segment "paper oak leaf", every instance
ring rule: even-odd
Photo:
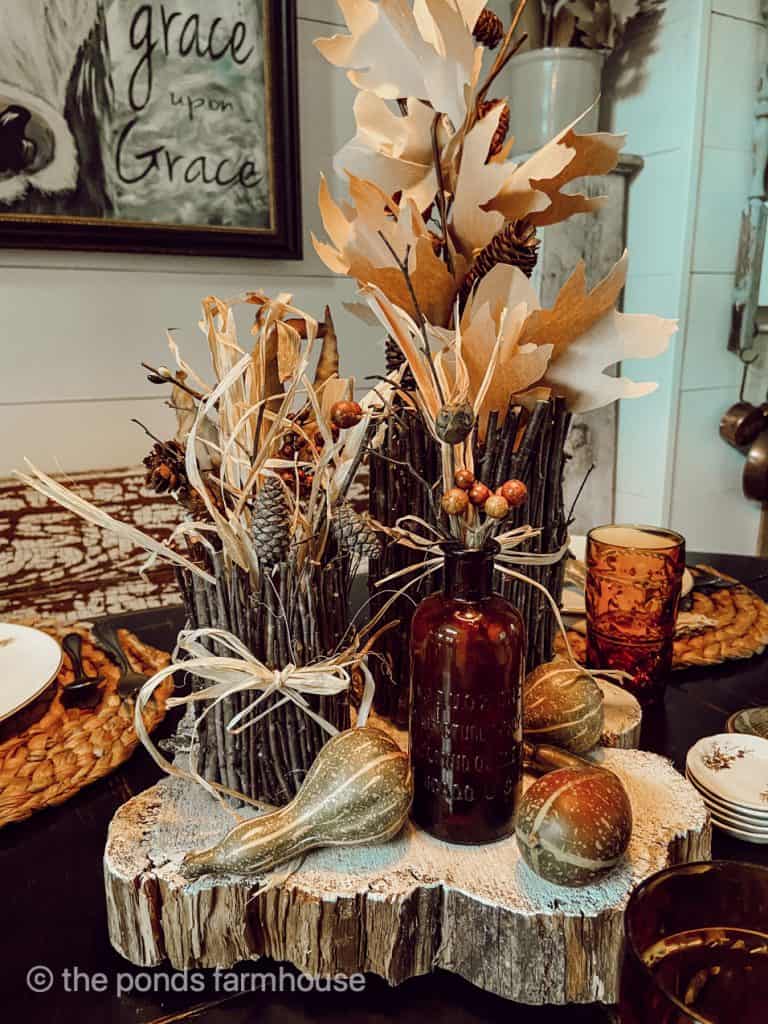
[[[551,310],[536,310],[528,317],[521,334],[521,343],[549,344],[553,346],[552,357],[543,382],[565,396],[571,412],[587,412],[622,398],[639,397],[657,389],[654,382],[637,383],[625,377],[608,376],[604,371],[626,359],[651,358],[666,350],[671,336],[677,329],[677,321],[649,315],[619,313],[614,307],[626,281],[627,257],[626,251],[606,277],[591,290],[587,292],[584,262],[580,262],[560,291]]]
[[[400,260],[404,260],[407,251],[409,276],[421,311],[432,324],[445,324],[450,317],[457,285],[445,263],[435,251],[434,240],[414,203],[406,200],[398,206],[373,183],[350,176],[350,203],[343,208],[334,202],[324,177],[320,184],[319,203],[323,224],[334,245],[329,245],[313,237],[313,244],[323,262],[334,272],[354,277],[363,284],[376,284],[396,306],[415,316],[416,312],[407,282],[387,244],[391,245]],[[457,276],[464,271],[465,263],[457,261]]]
[[[347,69],[348,78],[356,87],[386,100],[415,97],[428,101],[434,109],[448,115],[457,129],[466,117],[468,96],[476,84],[480,69],[482,48],[476,44],[471,33],[479,6],[475,0],[416,0],[413,8],[409,0],[338,0],[350,34],[315,40],[315,46],[331,64]]]
[[[594,211],[604,205],[605,197],[563,193],[562,189],[575,179],[586,176],[607,174],[616,166],[626,136],[607,133],[578,134],[573,130],[584,114],[566,128],[520,165],[514,166],[496,195],[488,203],[486,208],[500,212],[508,221],[526,218],[538,226],[553,224],[566,219],[576,213]]]

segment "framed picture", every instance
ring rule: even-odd
[[[294,0],[4,0],[0,7],[0,246],[115,250],[301,259],[301,234],[297,96],[296,24]]]

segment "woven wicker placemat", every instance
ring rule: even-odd
[[[763,652],[768,642],[768,604],[750,589],[736,580],[708,566],[700,565],[695,568],[707,578],[721,581],[730,585],[712,588],[694,589],[691,595],[691,612],[711,620],[711,624],[696,630],[688,630],[675,640],[673,651],[673,669],[678,670],[694,666],[716,665],[730,660],[745,659]],[[582,633],[570,630],[568,636],[575,656],[582,662],[586,660],[586,639]],[[557,637],[556,648],[560,654],[564,651],[563,638]]]
[[[83,662],[87,675],[104,675],[105,681],[87,705],[75,706],[66,698],[64,687],[74,676],[66,653],[56,682],[36,701],[0,725],[0,826],[26,818],[38,810],[64,802],[86,785],[108,774],[128,759],[139,742],[133,725],[134,699],[121,697],[116,691],[120,672],[105,653],[93,645],[87,628],[77,628],[83,640]],[[118,630],[122,644],[134,669],[150,676],[170,662],[169,655],[145,644],[127,630]],[[165,703],[174,686],[171,678],[159,687],[145,714],[145,721],[150,732],[162,721],[166,710]]]

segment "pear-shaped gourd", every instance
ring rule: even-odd
[[[591,750],[600,740],[604,726],[603,694],[596,682],[586,671],[568,661],[557,660],[537,666],[526,678],[523,689],[524,737],[534,743],[544,743],[562,747],[577,754]]]
[[[354,728],[338,734],[323,747],[309,771],[296,797],[284,807],[237,825],[218,843],[209,849],[188,854],[181,865],[182,873],[189,877],[210,873],[251,875],[268,871],[278,864],[317,847],[367,844],[389,840],[399,832],[407,818],[413,794],[413,787],[408,757],[388,735],[374,728]]]
[[[615,773],[597,766],[562,768],[544,775],[526,790],[517,813],[515,831],[519,849],[527,865],[545,880],[563,886],[582,886],[598,880],[620,862],[629,844],[633,821],[631,804],[623,784]]]

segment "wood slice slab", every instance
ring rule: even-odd
[[[604,696],[604,726],[600,741],[602,746],[615,748],[636,749],[639,744],[642,722],[642,709],[637,699],[632,694],[615,684],[599,679],[598,684]]]
[[[195,784],[169,778],[123,805],[110,825],[104,863],[110,938],[115,948],[135,965],[150,966],[168,960],[177,969],[225,966],[264,955],[292,963],[309,975],[372,971],[394,984],[441,967],[503,997],[529,1003],[613,1002],[617,999],[623,911],[629,892],[642,879],[667,865],[710,857],[711,826],[701,797],[667,760],[645,751],[603,750],[596,756],[621,777],[630,793],[636,826],[626,860],[600,883],[577,890],[553,886],[536,877],[521,860],[514,837],[484,846],[454,846],[434,839],[409,824],[395,841],[377,846],[317,851],[307,856],[299,869],[259,893],[259,879],[208,876],[189,883],[177,871],[185,852],[215,843],[234,824],[231,814]]]

